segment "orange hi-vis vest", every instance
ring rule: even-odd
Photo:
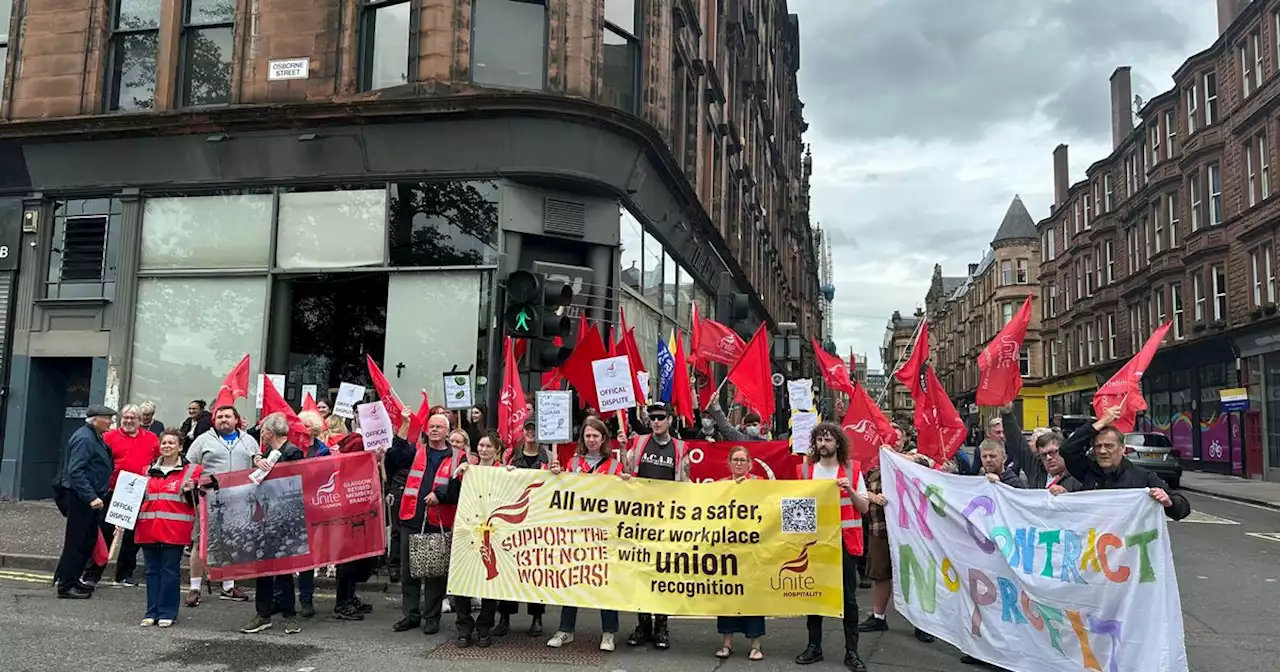
[[[622,464],[611,456],[605,455],[600,463],[599,462],[593,471],[589,462],[581,455],[575,455],[570,462],[568,471],[572,473],[592,474],[621,475],[623,472]]]
[[[852,494],[842,489],[840,495],[841,531],[845,549],[850,555],[859,556],[863,554],[864,550],[862,515],[853,505]],[[837,478],[849,478],[851,486],[855,488],[857,483],[856,479],[861,473],[860,464],[856,461],[851,461],[847,464],[838,465]],[[813,480],[814,466],[807,458],[797,468],[799,478],[803,480]]]
[[[416,515],[418,504],[421,499],[419,495],[425,473],[428,452],[431,446],[420,446],[417,451],[411,468],[408,473],[401,501],[400,520],[412,520]],[[459,465],[469,460],[463,451],[453,451],[442,460],[435,474],[429,491],[446,486],[454,475],[454,463]],[[448,529],[452,528],[456,510],[456,505],[439,504],[428,509],[426,521],[428,525]]]
[[[636,437],[635,446],[631,449],[635,451],[635,458],[631,468],[631,476],[638,476],[639,470],[644,452],[651,435],[646,434]],[[674,443],[674,460],[673,469],[675,474],[675,478],[678,479],[680,474],[680,466],[686,454],[686,445],[683,440],[676,438],[672,434],[672,439]]]
[[[196,510],[184,491],[187,482],[198,482],[201,471],[200,465],[188,464],[182,469],[174,470],[165,475],[155,472],[150,476],[135,527],[135,541],[139,544],[164,544],[183,546],[190,544],[196,519]]]

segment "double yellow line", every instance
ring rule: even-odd
[[[45,573],[36,573],[13,569],[0,569],[0,581],[13,581],[51,585],[53,581],[53,575]]]

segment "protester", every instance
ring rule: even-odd
[[[85,584],[81,579],[98,539],[113,466],[111,452],[102,437],[108,430],[116,413],[113,409],[100,405],[90,405],[86,411],[85,426],[78,428],[69,439],[60,460],[53,487],[57,506],[66,518],[63,547],[55,572],[55,583],[58,599],[89,599],[93,593],[93,587]]]
[[[671,435],[672,411],[670,404],[659,402],[650,405],[646,408],[651,434],[637,437],[631,441],[631,445],[625,453],[623,478],[637,477],[659,480],[685,482],[689,480],[690,464],[685,442]],[[628,646],[638,646],[651,642],[659,649],[669,649],[668,617],[664,615],[646,614],[638,614],[638,625],[628,639]]]
[[[256,616],[240,630],[245,634],[253,634],[272,628],[272,616],[277,599],[283,599],[279,606],[285,621],[284,630],[286,634],[295,634],[301,631],[297,621],[294,603],[294,577],[292,573],[256,578],[255,595]],[[253,458],[253,468],[269,472],[272,466],[271,457],[275,455],[277,463],[304,459],[304,453],[302,449],[288,441],[289,423],[283,413],[274,413],[265,417],[259,425],[263,448],[266,452]]]
[[[183,457],[181,447],[183,437],[179,430],[170,429],[162,432],[159,442],[159,456],[147,470],[147,490],[140,508],[134,532],[138,544],[142,547],[145,561],[147,607],[141,626],[146,627],[154,625],[164,628],[172,626],[177,619],[181,594],[181,564],[184,548],[191,538],[196,519],[198,496],[197,484],[201,475],[200,467],[188,464]]]
[[[1122,415],[1122,406],[1116,406],[1107,409],[1094,423],[1081,426],[1061,445],[1060,454],[1068,472],[1081,483],[1080,491],[1115,489],[1146,488],[1152,498],[1162,506],[1170,520],[1182,520],[1191,514],[1189,501],[1180,493],[1172,492],[1164,481],[1154,474],[1130,462],[1124,455],[1124,434],[1111,425]],[[1093,448],[1093,460],[1084,452],[1091,441]]]
[[[478,405],[469,409],[462,421],[462,427],[467,433],[473,446],[478,445],[480,439],[488,433],[486,422],[485,410],[482,406]]]
[[[733,653],[732,644],[734,634],[740,633],[750,640],[750,648],[747,658],[753,661],[764,660],[760,642],[766,633],[765,617],[761,616],[719,616],[717,620],[717,632],[723,636],[722,646],[714,655],[722,660],[730,657]],[[728,459],[731,475],[723,480],[731,480],[738,483],[759,478],[751,474],[752,460],[749,450],[744,446],[739,445],[730,449]],[[857,611],[855,605],[853,613],[855,620]]]
[[[452,527],[461,483],[454,475],[455,467],[466,461],[466,453],[451,449],[448,444],[449,420],[445,414],[432,414],[427,422],[427,442],[417,446],[406,440],[411,413],[406,408],[399,432],[386,456],[388,470],[405,469],[407,474],[397,518],[402,540],[399,557],[403,616],[393,627],[395,632],[405,632],[421,625],[424,635],[439,633],[442,604],[446,596],[447,577],[435,577],[423,579],[413,578],[409,572],[408,536],[428,531],[450,531]],[[425,481],[426,474],[431,474],[431,481]],[[425,587],[425,609],[422,608]]]
[[[517,452],[514,448],[505,451],[506,457],[504,461],[508,470],[517,469],[548,469],[551,461],[550,453],[540,444],[535,441],[533,443],[525,442]],[[509,633],[511,616],[519,612],[519,602],[501,601],[498,605],[498,621],[491,632],[494,637],[502,637]],[[528,635],[534,637],[540,637],[543,633],[542,618],[545,612],[545,605],[536,603],[528,603],[527,611],[531,618]],[[501,455],[503,443],[495,432],[488,432],[480,441],[488,441],[497,446]]]
[[[340,445],[343,439],[350,433],[346,423],[345,419],[335,414],[330,414],[325,420],[325,430],[321,436],[322,440],[332,449]]]
[[[334,618],[338,620],[355,621],[364,620],[364,615],[372,612],[373,606],[362,601],[356,594],[358,584],[368,580],[374,571],[378,558],[363,558],[338,565],[336,575],[336,601],[334,609]],[[342,454],[357,453],[364,451],[363,437],[358,433],[348,433],[338,444],[337,451]],[[339,417],[331,414],[330,419]]]
[[[856,557],[863,554],[864,548],[861,516],[869,509],[869,501],[860,463],[849,458],[849,440],[842,428],[836,423],[822,422],[812,430],[810,446],[802,464],[798,468],[798,477],[807,480],[834,480],[839,488],[840,498],[844,616],[843,621],[845,654],[843,663],[852,672],[863,672],[867,669],[858,652],[859,630],[857,620],[859,611],[856,599],[857,582]],[[823,661],[822,632],[823,617],[811,614],[807,619],[808,643],[805,649],[794,661],[801,666]]]
[[[1052,494],[1057,495],[1080,491],[1083,487],[1081,483],[1068,472],[1060,454],[1060,448],[1066,439],[1059,433],[1055,431],[1047,431],[1036,440],[1036,447],[1047,478],[1045,485]]]
[[[1027,481],[1018,471],[1016,467],[1010,464],[1007,459],[1004,443],[991,439],[987,439],[982,441],[979,447],[979,453],[981,464],[980,473],[992,482],[999,482],[1021,490],[1027,488]]]
[[[164,424],[154,418],[156,408],[154,403],[150,401],[145,401],[138,405],[141,416],[140,426],[157,436],[157,441],[165,429]]]
[[[141,476],[146,474],[149,467],[160,455],[158,436],[141,427],[142,412],[138,405],[126,405],[119,411],[120,426],[105,433],[103,439],[111,451],[114,465],[108,488],[104,510],[109,509],[121,471]],[[132,587],[137,585],[134,576],[136,570],[138,549],[133,530],[122,530],[121,543],[116,562],[114,580],[117,585]],[[101,528],[105,543],[112,545],[117,530],[115,525],[103,521]],[[105,567],[95,566],[86,571],[85,582],[95,584],[100,580]]]
[[[1060,487],[1067,492],[1071,484],[1079,485],[1065,471],[1065,466],[1058,457],[1058,450],[1061,443],[1061,437],[1049,447],[1047,443],[1043,448],[1039,446],[1039,438],[1052,433],[1046,428],[1038,428],[1032,432],[1030,439],[1024,437],[1013,409],[1013,404],[1009,403],[1002,408],[1002,429],[1005,433],[1004,445],[1006,454],[1014,469],[1021,470],[1025,476],[1026,487],[1032,489],[1045,489],[1050,487],[1052,482],[1063,480],[1054,476],[1066,477],[1070,482]],[[1051,466],[1055,471],[1048,471]]]
[[[461,648],[466,648],[473,643],[481,649],[491,646],[496,614],[500,601],[487,598],[480,600],[479,618],[472,618],[472,598],[465,596],[454,597],[458,631],[455,643]],[[471,464],[484,467],[500,466],[502,462],[500,457],[504,451],[504,445],[496,432],[491,432],[481,437],[473,459],[458,465],[456,472],[458,478],[463,478]],[[450,438],[460,436],[469,441],[467,434],[461,430],[455,430]],[[509,616],[507,618],[509,628]]]
[[[316,399],[316,408],[322,420],[327,420],[332,414],[330,402],[326,398]]]
[[[208,431],[213,425],[213,415],[206,410],[207,402],[202,399],[197,399],[190,402],[188,406],[188,416],[181,425],[180,429],[184,438],[183,450],[188,450],[194,440]]]
[[[330,456],[329,446],[320,438],[326,430],[325,422],[319,413],[315,411],[304,411],[299,414],[299,419],[307,429],[311,439],[310,445],[303,447],[305,459]],[[296,584],[299,604],[298,613],[302,618],[307,619],[314,617],[315,569],[310,569],[296,574]],[[277,582],[277,591],[282,586]],[[284,596],[277,595],[277,599]]]
[[[186,450],[186,461],[202,468],[204,475],[218,476],[226,473],[253,468],[260,453],[259,443],[245,432],[240,431],[241,417],[233,405],[225,405],[215,409],[212,427],[197,436]],[[206,566],[198,553],[200,526],[193,526],[192,543],[193,551],[190,558],[190,588],[187,595],[186,607],[197,607],[201,601],[201,588]],[[234,580],[223,581],[219,599],[243,602],[248,600],[248,595],[235,585]],[[193,402],[190,411],[203,402]]]
[[[567,469],[556,461],[551,462],[550,471],[555,475],[565,471],[576,474],[613,475],[626,478],[622,463],[614,459],[605,442],[608,430],[604,422],[597,417],[590,416],[583,419],[576,455],[572,459]],[[549,648],[560,648],[574,641],[578,607],[566,606],[561,609],[560,622],[557,630],[547,643]],[[611,610],[601,610],[602,637],[599,646],[600,651],[615,651],[615,637],[620,628],[619,612]]]

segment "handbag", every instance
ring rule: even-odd
[[[427,516],[425,511],[421,533],[410,535],[408,540],[409,566],[409,575],[415,579],[438,578],[447,576],[450,562],[452,539],[452,531],[447,531],[441,526],[438,532],[426,532]]]

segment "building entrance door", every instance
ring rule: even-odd
[[[51,483],[56,473],[61,456],[71,434],[84,424],[93,385],[93,357],[77,358],[31,358],[32,373],[28,393],[27,433],[23,456],[22,482],[19,497],[23,499],[44,499],[52,496]]]

